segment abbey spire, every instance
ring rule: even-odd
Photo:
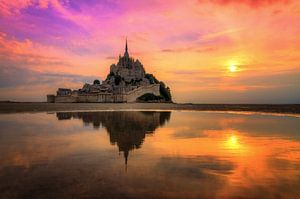
[[[124,57],[129,58],[128,48],[127,41],[127,37],[126,39],[125,50]]]

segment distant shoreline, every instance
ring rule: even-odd
[[[0,102],[0,113],[10,113],[33,112],[46,112],[69,111],[95,111],[116,110],[114,111],[123,110],[179,110],[202,111],[217,111],[240,112],[248,112],[271,113],[275,113],[296,114],[300,114],[300,104],[193,104],[189,103],[185,104],[169,103],[56,103],[34,102]]]

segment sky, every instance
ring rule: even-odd
[[[111,64],[117,63],[119,54],[124,54],[125,40],[127,36],[130,56],[140,60],[148,73],[152,73],[160,80],[165,82],[171,89],[173,100],[180,103],[300,103],[300,0],[190,0],[186,1],[176,0],[24,0],[0,0],[0,100],[31,101],[46,101],[46,94],[54,94],[59,87],[80,88],[86,83],[92,83],[94,79],[105,80]]]

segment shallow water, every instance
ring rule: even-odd
[[[13,114],[0,114],[0,198],[183,198],[297,198],[300,194],[300,117],[247,114],[242,114],[207,112],[178,112],[131,111],[115,112],[88,112]]]

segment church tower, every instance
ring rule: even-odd
[[[126,39],[125,51],[124,56],[125,58],[129,58],[128,48],[127,41],[127,37]]]

